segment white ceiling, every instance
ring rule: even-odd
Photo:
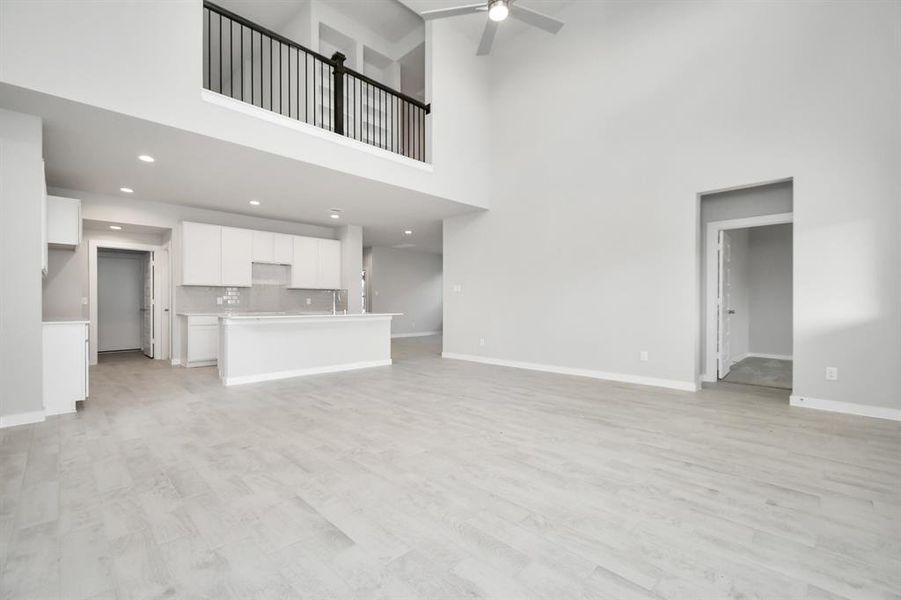
[[[418,14],[397,0],[317,0],[343,15],[366,26],[369,30],[385,40],[396,43],[418,28],[422,29],[424,25]],[[291,19],[296,16],[304,5],[308,4],[309,0],[213,0],[216,4],[267,28],[278,31]]]
[[[365,245],[392,246],[413,242],[415,249],[440,253],[442,249],[442,219],[474,210],[471,206],[317,166],[105,110],[0,84],[0,106],[43,117],[44,121],[44,155],[49,186],[129,198],[171,203],[261,217],[328,226],[350,224],[363,226]],[[157,161],[149,165],[135,159],[141,152],[153,155]],[[343,208],[341,221],[329,219],[329,208]],[[127,195],[118,190],[122,186],[133,188],[136,193]],[[249,206],[250,199],[261,200],[261,207]],[[412,237],[403,234],[407,228],[415,231]]]

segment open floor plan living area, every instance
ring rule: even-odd
[[[373,600],[901,600],[901,1],[480,0],[0,0],[0,600],[252,599]]]

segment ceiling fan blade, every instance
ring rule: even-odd
[[[565,24],[561,21],[533,10],[514,3],[509,3],[509,13],[511,17],[541,29],[549,33],[556,34]]]
[[[473,4],[443,9],[439,9],[427,11],[421,13],[422,18],[427,21],[437,19],[475,13],[486,9],[486,4],[484,2],[477,4]]]
[[[477,52],[477,56],[484,56],[489,54],[491,50],[499,24],[498,22],[489,19],[487,22],[480,41]]]

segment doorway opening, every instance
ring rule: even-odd
[[[705,382],[724,382],[791,390],[793,373],[793,277],[792,254],[793,244],[792,179],[701,195],[701,323],[700,350],[701,380]]]
[[[97,325],[99,353],[141,352],[149,358],[154,358],[155,343],[154,334],[154,265],[153,252],[147,251],[112,249],[99,249],[97,254],[98,318]]]
[[[145,356],[157,360],[168,360],[170,356],[170,271],[169,244],[153,231],[153,241],[160,241],[159,245],[122,239],[103,239],[107,234],[86,227],[85,234],[88,238],[89,293],[88,298],[90,318],[89,348],[91,365],[96,365],[102,353],[105,363],[113,359],[115,353],[128,354],[134,359],[141,359]],[[151,240],[151,234],[143,231],[128,232],[130,238]]]
[[[792,222],[719,230],[717,249],[718,260],[717,313],[717,379],[725,382],[791,389],[792,383]]]

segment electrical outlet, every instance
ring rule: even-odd
[[[826,367],[825,372],[825,376],[826,380],[831,381],[838,381],[838,371],[837,367]]]
[[[458,284],[454,284],[453,287],[453,292],[458,293],[462,292],[462,285]]]
[[[312,301],[312,299],[310,298],[306,298],[306,305],[311,305]]]
[[[486,345],[486,342],[485,338],[480,338],[479,342],[479,346],[481,347]]]
[[[415,330],[416,326],[416,322],[414,321],[412,321],[411,324],[411,328]]]
[[[88,305],[88,298],[86,297],[82,297],[81,302],[82,305]]]
[[[648,351],[644,350],[640,351],[640,361],[645,362],[647,362],[649,359]]]

